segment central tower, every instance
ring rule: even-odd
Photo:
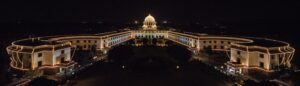
[[[156,22],[154,17],[153,16],[152,17],[150,13],[144,20],[143,24],[142,28],[143,26],[143,30],[157,30]]]

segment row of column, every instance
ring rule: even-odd
[[[131,34],[129,33],[126,34],[118,35],[102,38],[104,39],[100,39],[100,50],[104,50],[103,49],[112,47],[119,44],[127,41],[131,39],[132,39]]]

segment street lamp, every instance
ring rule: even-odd
[[[179,69],[181,67],[177,65],[176,68],[177,69]]]
[[[122,65],[122,69],[125,69],[125,67],[126,66]]]

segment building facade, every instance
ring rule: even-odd
[[[281,66],[290,67],[292,58],[295,51],[295,49],[289,45],[289,43],[284,42],[270,39],[260,38],[241,37],[221,36],[204,34],[185,32],[178,32],[171,30],[157,30],[156,22],[153,16],[150,15],[145,18],[144,24],[141,29],[137,30],[127,30],[110,32],[95,34],[74,35],[64,36],[56,36],[35,38],[25,39],[14,41],[11,45],[7,47],[7,51],[11,56],[11,67],[20,70],[31,70],[47,68],[69,68],[67,67],[77,64],[72,61],[72,51],[78,49],[84,50],[88,50],[94,47],[98,50],[103,52],[107,52],[110,48],[127,41],[132,39],[141,38],[150,38],[148,39],[159,38],[166,39],[177,43],[187,47],[190,50],[197,53],[207,47],[211,48],[212,50],[217,51],[228,52],[230,60],[226,64],[227,66],[235,71],[240,70],[243,68],[256,68],[261,69],[267,71],[272,71],[276,69],[276,67]]]
[[[76,62],[72,61],[71,56],[71,48],[73,47],[71,43],[69,42],[62,42],[56,41],[42,40],[38,38],[32,38],[28,39],[25,39],[16,41],[12,43],[12,45],[7,47],[7,51],[11,56],[11,61],[10,66],[15,69],[24,71],[35,70],[52,70],[57,72],[55,73],[62,73],[68,71],[68,72],[72,70],[76,64]]]
[[[231,45],[231,52],[230,50],[231,56],[230,61],[227,63],[229,67],[231,67],[233,69],[239,69],[241,72],[241,68],[256,68],[265,70],[269,72],[276,70],[280,68],[280,66],[287,67],[291,67],[291,61],[295,51],[295,49],[289,45],[289,43],[284,42],[275,40],[258,38],[252,38],[253,40],[253,42],[243,43],[235,43]]]

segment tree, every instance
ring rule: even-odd
[[[204,52],[202,53],[208,56],[212,55],[213,53],[213,51],[211,47],[204,47],[202,52]]]
[[[92,45],[89,53],[90,53],[90,57],[92,57],[96,56],[97,52],[96,45]]]
[[[152,40],[152,44],[157,44],[158,40],[158,38],[154,38],[149,40]]]
[[[95,48],[94,50],[77,50],[73,59],[75,61],[81,65],[89,64],[92,60],[92,59],[96,54]]]
[[[282,75],[288,73],[292,73],[294,71],[292,69],[288,68],[289,67],[282,65],[278,65],[280,66],[275,66],[275,70],[278,70],[275,72],[279,74],[277,75]]]
[[[279,86],[275,83],[271,82],[267,80],[263,80],[265,81],[261,81],[259,84],[259,86]]]
[[[58,83],[56,81],[48,79],[44,77],[39,77],[32,80],[32,81],[28,83],[28,86],[58,86]]]
[[[249,80],[245,80],[243,84],[245,84],[242,86],[258,86],[258,82],[257,84],[255,81],[248,79]]]
[[[25,77],[26,76],[30,78],[32,78],[41,77],[43,75],[43,71],[41,70],[37,70],[39,69],[35,70],[30,70],[25,73]]]

